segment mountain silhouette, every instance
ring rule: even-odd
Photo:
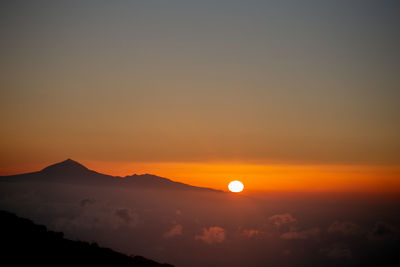
[[[77,175],[85,173],[88,174],[92,172],[87,168],[81,164],[71,159],[67,159],[67,160],[54,164],[44,168],[45,169],[41,170],[42,173],[53,174],[59,174],[61,173],[65,175],[72,175],[77,174]]]
[[[63,233],[59,232],[48,231],[45,226],[35,224],[30,220],[18,217],[11,213],[4,211],[0,211],[0,219],[2,227],[0,227],[0,235],[1,259],[3,264],[7,263],[10,266],[119,266],[134,267],[138,266],[149,267],[172,267],[172,265],[158,263],[140,256],[129,256],[119,253],[108,248],[99,247],[96,243],[90,243],[70,240],[63,237]]]
[[[150,174],[133,175],[122,177],[103,174],[89,169],[83,165],[71,159],[67,159],[67,160],[51,165],[39,171],[30,173],[20,174],[0,177],[0,181],[7,182],[44,182],[48,183],[52,182],[72,184],[90,185],[113,186],[135,187],[163,189],[180,190],[197,190],[221,192],[221,191],[209,188],[192,186],[187,184],[173,181],[169,179]]]

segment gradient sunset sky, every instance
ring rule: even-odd
[[[67,158],[72,158],[99,172],[122,176],[134,173],[151,173],[191,184],[224,189],[230,180],[241,179],[248,190],[351,191],[363,192],[380,191],[400,191],[400,1],[0,1],[1,60],[0,94],[1,137],[0,142],[0,175],[34,171]]]

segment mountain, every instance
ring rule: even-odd
[[[134,175],[122,177],[103,174],[97,172],[89,169],[81,164],[71,159],[66,160],[49,166],[41,170],[36,172],[14,175],[0,177],[0,181],[7,182],[44,182],[48,183],[52,182],[72,184],[89,185],[114,186],[154,188],[160,189],[183,190],[197,190],[221,192],[221,191],[208,188],[192,186],[187,184],[173,181],[169,179],[150,174]]]
[[[21,218],[11,213],[4,211],[0,211],[0,219],[2,227],[0,227],[0,244],[2,257],[1,258],[3,264],[7,263],[11,266],[73,266],[77,265],[88,266],[120,266],[133,267],[137,266],[150,267],[172,267],[172,265],[158,263],[140,256],[128,256],[117,252],[107,248],[100,247],[95,243],[91,243],[70,240],[63,237],[63,233],[59,232],[48,231],[45,226],[35,224],[30,220]]]
[[[41,173],[46,174],[53,174],[58,175],[56,174],[70,175],[91,174],[94,172],[90,170],[81,164],[71,159],[67,159],[67,160],[54,164],[44,168],[41,172]]]

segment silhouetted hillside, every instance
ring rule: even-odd
[[[0,177],[0,181],[13,182],[52,182],[72,184],[114,186],[155,188],[160,189],[185,190],[210,191],[221,192],[221,191],[208,188],[192,186],[187,184],[173,181],[169,179],[150,174],[133,175],[122,177],[103,174],[90,170],[81,164],[71,159],[66,160],[49,166],[40,171],[29,173],[14,175]]]
[[[45,226],[34,224],[31,220],[20,218],[13,214],[5,211],[0,211],[0,219],[1,225],[0,229],[1,263],[2,267],[6,263],[10,266],[142,266],[146,267],[161,266],[169,267],[173,265],[165,264],[160,264],[154,261],[138,256],[129,256],[119,253],[107,248],[100,247],[95,243],[68,240],[63,237],[63,233],[59,232],[48,231]]]

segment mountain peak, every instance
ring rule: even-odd
[[[49,166],[37,172],[1,177],[0,181],[25,181],[58,182],[71,184],[102,185],[118,185],[147,188],[169,189],[180,190],[203,190],[221,192],[221,191],[209,188],[199,187],[193,186],[154,175],[150,174],[133,175],[122,177],[103,174],[89,169],[78,162],[69,158],[61,162]]]
[[[73,160],[69,158],[65,160],[59,163],[62,164],[71,164],[76,165],[83,166],[82,164],[78,163],[79,162]]]
[[[49,166],[41,170],[43,171],[40,172],[47,173],[66,174],[71,174],[85,172],[89,171],[86,167],[79,163],[69,158],[68,159],[58,163]]]

